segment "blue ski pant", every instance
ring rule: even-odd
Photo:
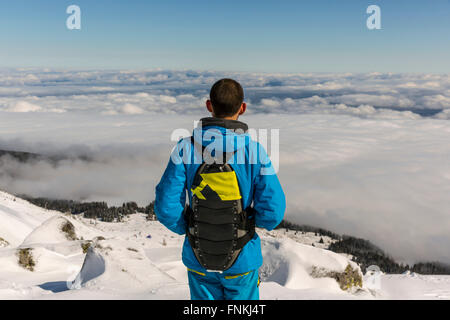
[[[259,300],[259,279],[258,270],[254,270],[243,274],[229,275],[216,272],[208,272],[204,273],[189,269],[188,270],[188,276],[191,300]]]

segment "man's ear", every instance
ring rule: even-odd
[[[245,113],[246,111],[247,106],[246,103],[242,103],[241,107],[239,111],[239,115],[241,115]]]
[[[213,111],[212,104],[210,100],[207,100],[206,102],[206,106],[207,110],[211,113],[213,113]]]

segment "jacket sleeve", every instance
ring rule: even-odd
[[[286,202],[285,195],[275,171],[269,158],[262,146],[260,149],[260,156],[262,159],[262,163],[259,171],[256,175],[254,182],[254,188],[253,207],[256,212],[255,218],[256,226],[269,230],[273,229],[279,225],[283,219],[286,207]]]
[[[181,161],[180,150],[180,141],[175,148],[172,154],[166,169],[159,183],[156,188],[155,204],[154,207],[157,218],[162,224],[170,230],[180,235],[185,234],[186,224],[183,213],[184,211],[186,200],[186,171],[184,163]]]

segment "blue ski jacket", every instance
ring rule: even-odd
[[[211,151],[211,157],[216,153],[231,152],[232,156],[227,161],[235,172],[238,180],[244,208],[254,207],[256,227],[272,230],[282,221],[286,206],[285,196],[269,157],[263,147],[257,142],[253,140],[247,132],[248,128],[245,123],[235,120],[228,120],[209,117],[211,118],[203,118],[193,132],[194,143],[201,143],[206,149]],[[192,199],[191,187],[195,175],[202,162],[202,153],[197,151],[191,137],[180,140],[175,147],[165,171],[156,189],[154,210],[159,221],[170,230],[181,235],[186,234],[186,222],[184,218],[184,213],[186,202],[186,192],[190,206]],[[263,263],[260,237],[255,233],[254,237],[245,245],[236,261],[224,274],[239,274],[258,269]],[[186,236],[183,244],[182,261],[187,268],[201,272],[206,272],[196,258],[188,240]]]

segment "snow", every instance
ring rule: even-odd
[[[1,191],[0,192],[0,237],[1,237],[13,246],[17,246],[38,226],[44,221],[52,215],[44,211],[38,215],[32,214],[29,210],[29,204],[25,201]]]
[[[262,280],[271,281],[275,282],[287,288],[292,289],[326,288],[333,292],[340,292],[341,290],[337,282],[331,278],[313,278],[311,274],[313,267],[323,270],[332,271],[343,272],[349,263],[355,268],[359,268],[355,263],[350,261],[344,257],[330,251],[321,249],[307,245],[297,243],[290,239],[284,239],[281,241],[278,239],[264,239],[262,245],[263,249],[264,263],[261,269]]]
[[[411,299],[415,300],[420,299],[429,299],[450,300],[450,276],[420,275],[416,273],[412,273],[405,275],[383,275],[381,278],[381,283],[380,285],[384,292],[383,298],[388,299]]]
[[[40,208],[4,192],[0,192],[0,236],[11,244],[0,248],[0,299],[189,299],[189,292],[186,269],[181,261],[181,249],[184,238],[169,231],[157,221],[147,221],[144,214],[129,215],[120,223],[105,223]],[[380,288],[369,288],[365,286],[359,290],[343,291],[334,279],[327,277],[311,277],[312,269],[340,272],[344,271],[348,264],[359,270],[358,266],[347,257],[324,249],[333,239],[312,233],[290,232],[283,230],[266,231],[257,229],[262,241],[264,263],[260,271],[261,278],[260,293],[261,299],[450,299],[450,276],[427,276],[415,274],[391,275],[380,274]],[[17,248],[30,248],[35,264],[33,273],[18,265]],[[60,229],[61,224],[68,221],[73,224],[78,240],[68,240]],[[91,245],[86,255],[80,246],[88,241]],[[324,243],[319,243],[321,237]]]
[[[22,243],[21,247],[28,247],[33,244],[51,244],[64,242],[68,241],[66,236],[61,229],[62,229],[63,225],[70,222],[65,218],[57,215],[45,221],[39,226],[32,231],[25,239]]]
[[[79,289],[89,281],[98,277],[104,273],[106,268],[104,259],[101,255],[97,253],[90,247],[87,252],[86,256],[81,269],[75,280],[67,285],[71,289]]]

